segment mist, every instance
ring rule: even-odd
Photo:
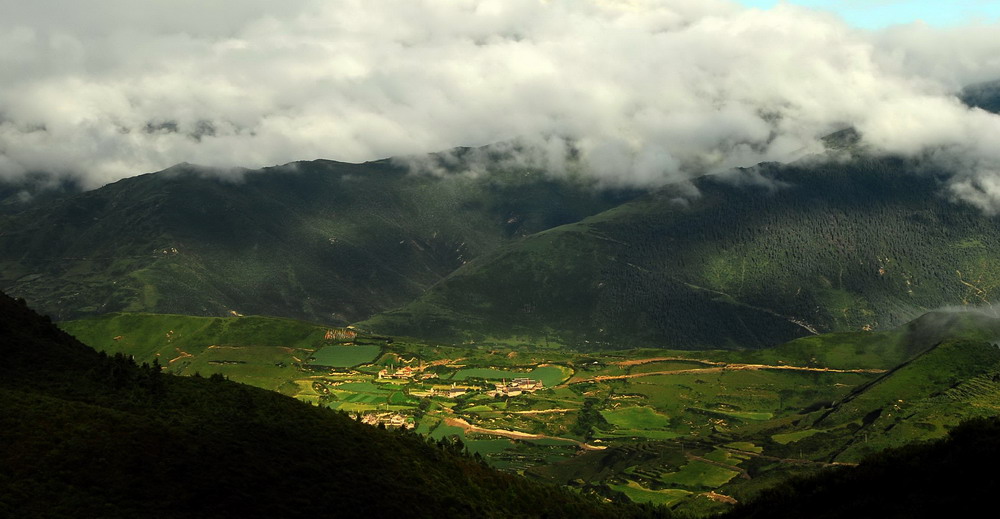
[[[4,14],[0,29],[0,179],[15,180],[39,171],[73,179],[88,188],[182,162],[202,164],[222,173],[318,157],[357,162],[393,156],[416,156],[457,147],[504,143],[511,163],[562,174],[590,175],[606,186],[656,186],[766,161],[787,161],[822,152],[821,137],[850,126],[857,129],[871,152],[925,157],[952,174],[950,194],[992,213],[1000,212],[1000,116],[964,106],[955,96],[964,85],[1000,78],[1000,23],[938,29],[916,23],[872,32],[853,28],[831,15],[784,4],[765,12],[722,0],[473,0],[226,2],[100,0],[86,3],[45,0],[28,3],[0,0]],[[438,168],[434,161],[414,160],[408,164],[418,171]]]

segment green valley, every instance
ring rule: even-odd
[[[358,328],[334,328],[283,319],[251,317],[208,318],[147,314],[118,314],[63,323],[63,328],[99,350],[135,356],[137,362],[160,362],[169,373],[216,375],[278,391],[310,403],[342,411],[373,425],[410,428],[433,439],[458,438],[469,451],[496,468],[645,503],[657,503],[698,514],[724,510],[795,474],[812,473],[824,467],[856,463],[866,455],[918,439],[939,438],[964,419],[994,414],[1000,402],[1000,387],[994,380],[1000,367],[1000,351],[989,342],[1000,336],[1000,320],[977,312],[931,313],[893,331],[828,334],[803,338],[770,349],[693,351],[652,349],[587,352],[518,346],[452,346],[411,339],[373,335]]]
[[[19,302],[0,293],[0,432],[0,517],[285,517],[360,516],[376,509],[395,515],[438,517],[463,515],[500,518],[541,514],[552,517],[650,517],[663,515],[648,507],[602,503],[598,499],[489,469],[453,441],[429,442],[415,434],[368,427],[334,411],[299,402],[276,393],[225,380],[220,375],[181,377],[163,373],[155,363],[136,364],[128,355],[99,353],[72,338]],[[188,328],[175,316],[160,316],[144,325],[146,332],[168,322],[179,333],[191,333],[187,348],[206,323],[191,317]],[[299,337],[300,327],[271,321],[260,335]],[[224,324],[218,334],[205,333],[202,337],[241,337],[241,324],[260,325],[252,321]],[[143,318],[117,321],[136,324]]]

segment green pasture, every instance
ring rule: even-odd
[[[351,367],[371,362],[378,356],[381,351],[381,347],[376,345],[330,345],[322,348],[313,354],[309,363],[313,365],[336,367]]]
[[[816,429],[808,429],[806,430],[772,435],[772,440],[779,444],[784,445],[807,438],[823,431]]]
[[[643,407],[626,407],[617,409],[600,411],[607,422],[621,429],[654,429],[652,430],[669,428],[669,418],[666,414],[659,413],[651,407],[641,406]]]
[[[276,391],[282,384],[303,374],[295,367],[291,354],[286,349],[273,347],[229,347],[213,346],[204,349],[200,354],[192,357],[180,357],[173,362],[160,356],[160,362],[170,372],[180,375],[192,375],[196,373],[206,376],[218,373],[232,380]]]
[[[650,440],[668,440],[683,437],[683,434],[669,430],[635,429],[623,429],[619,428],[609,432],[603,431],[595,431],[592,436],[604,440],[642,438]]]
[[[725,445],[727,447],[735,449],[759,454],[763,452],[763,448],[758,446],[751,442],[745,441],[739,441],[737,442],[732,442]]]
[[[315,348],[325,343],[324,336],[328,327],[291,319],[259,316],[235,317],[204,317],[169,314],[116,313],[60,323],[61,328],[96,349],[115,353],[119,351],[136,355],[137,359],[144,360],[141,356],[165,347],[200,348],[210,345],[270,346],[282,346],[292,348]]]
[[[502,452],[514,446],[514,442],[506,438],[486,439],[470,439],[463,441],[471,454],[477,453],[485,457],[494,454]]]
[[[763,412],[753,412],[733,411],[721,409],[707,409],[695,407],[688,408],[693,411],[711,415],[717,415],[723,417],[733,418],[741,420],[748,420],[759,421],[768,420],[773,417],[773,413]]]
[[[376,393],[385,392],[382,387],[369,381],[355,381],[341,384],[334,387],[340,391],[359,392]]]
[[[739,474],[738,472],[698,460],[693,460],[686,464],[678,471],[661,475],[658,480],[663,484],[691,489],[712,490],[728,482]]]
[[[464,430],[460,427],[447,425],[442,421],[438,426],[433,429],[433,431],[428,435],[435,440],[439,440],[446,437],[457,436],[465,443],[466,439]]]
[[[737,453],[719,448],[716,449],[704,455],[703,458],[730,465],[737,465],[749,459],[750,455],[742,453]]]
[[[652,490],[641,486],[639,483],[631,480],[626,480],[626,484],[615,484],[609,485],[612,489],[623,493],[631,500],[638,503],[649,503],[657,505],[669,506],[691,495],[689,491],[677,489]]]

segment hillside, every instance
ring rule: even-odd
[[[824,518],[869,517],[891,518],[972,516],[993,514],[994,506],[989,497],[1000,482],[993,468],[1000,460],[1000,419],[994,417],[966,422],[950,432],[947,439],[925,444],[918,443],[902,448],[888,450],[867,458],[856,468],[840,468],[809,477],[797,479],[770,489],[753,501],[737,508],[723,518]]]
[[[110,355],[123,354],[143,363],[157,361],[173,375],[184,375],[220,373],[233,380],[263,388],[290,393],[294,386],[290,381],[302,375],[300,367],[308,363],[317,350],[328,346],[333,350],[345,343],[351,344],[348,357],[356,363],[374,358],[381,350],[386,341],[357,336],[353,331],[288,319],[256,316],[238,317],[206,317],[165,314],[107,314],[63,323],[59,326],[85,344]]]
[[[464,265],[416,301],[358,324],[381,333],[428,337],[448,341],[484,341],[554,343],[594,349],[652,346],[671,348],[757,348],[771,346],[814,333],[891,328],[940,306],[986,304],[995,299],[1000,285],[1000,267],[995,252],[1000,249],[999,221],[943,196],[938,178],[918,164],[890,158],[864,158],[842,163],[782,165],[766,164],[731,177],[704,177],[695,183],[700,196],[684,197],[681,187],[669,188],[577,222],[530,235]]]
[[[477,516],[621,517],[652,515],[650,508],[605,505],[591,499],[488,469],[473,459],[459,454],[460,446],[433,445],[414,435],[377,429],[354,422],[343,415],[224,379],[169,376],[146,364],[139,367],[126,357],[98,354],[57,329],[20,303],[0,294],[0,427],[3,437],[0,447],[0,515],[46,517],[277,517],[356,516],[375,512],[419,517],[464,515]]]
[[[53,198],[52,194],[5,208],[6,215],[0,215],[0,289],[26,299],[39,310],[60,320],[115,311],[141,311],[205,315],[254,314],[283,316],[342,325],[406,303],[464,263],[512,239],[595,214],[634,195],[594,190],[589,183],[520,170],[496,170],[484,175],[464,174],[461,159],[452,165],[455,171],[437,176],[411,174],[389,160],[357,165],[326,161],[302,162],[263,170],[222,173],[222,177],[197,166],[180,165],[158,173],[129,178],[93,191]]]
[[[844,398],[832,403],[831,407],[812,417],[801,420],[801,427],[812,432],[813,436],[801,442],[797,447],[824,452],[822,445],[840,445],[826,454],[834,461],[856,461],[863,456],[890,447],[896,447],[915,441],[938,438],[946,431],[966,419],[996,416],[1000,405],[1000,349],[989,342],[951,339],[944,341],[913,359],[898,366],[876,380],[857,388]]]

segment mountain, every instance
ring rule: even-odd
[[[0,435],[0,516],[32,517],[294,517],[384,515],[398,514],[413,517],[454,516],[638,517],[664,513],[648,507],[602,504],[595,499],[492,470],[461,452],[461,444],[432,444],[413,434],[373,428],[326,409],[317,408],[274,393],[227,381],[222,377],[175,377],[161,373],[157,364],[138,366],[126,356],[97,354],[18,302],[0,293]]]
[[[125,179],[96,190],[16,205],[0,216],[0,289],[28,300],[42,312],[61,320],[111,311],[149,311],[198,315],[259,314],[301,318],[325,323],[346,324],[407,303],[467,261],[516,238],[600,212],[630,198],[634,193],[597,190],[588,182],[510,168],[479,175],[467,173],[462,157],[477,150],[456,150],[449,170],[438,176],[410,174],[408,169],[388,160],[356,165],[327,161],[302,162],[263,170],[222,172],[185,164],[157,173]]]
[[[576,222],[536,233],[505,245],[462,266],[415,301],[358,324],[381,333],[435,338],[444,341],[541,342],[596,349],[653,346],[671,348],[767,347],[813,333],[890,328],[940,306],[989,304],[1000,289],[1000,227],[997,219],[942,195],[942,178],[922,164],[897,158],[859,158],[847,161],[803,162],[791,165],[765,164],[727,176],[704,177],[694,182],[698,195],[692,196],[682,186],[670,187]]]
[[[376,333],[449,342],[535,343],[586,349],[618,349],[647,346],[685,349],[767,347],[816,333],[891,328],[940,306],[990,304],[1000,283],[998,220],[943,195],[946,177],[920,161],[863,155],[854,132],[844,131],[827,139],[830,148],[855,152],[853,159],[763,165],[644,193],[600,190],[594,183],[510,167],[501,157],[493,157],[494,171],[474,174],[477,150],[460,150],[441,176],[415,175],[391,160],[360,164],[316,161],[227,175],[188,165],[120,181],[100,189],[37,202],[0,217],[0,286],[60,320],[119,311],[217,316],[247,314],[283,316],[334,325],[354,324]]]
[[[15,181],[0,178],[0,215],[17,213],[35,204],[43,204],[50,203],[63,197],[83,192],[80,186],[74,179],[61,179],[51,175],[35,173]]]
[[[995,113],[1000,113],[1000,80],[986,82],[967,86],[960,94],[960,99],[969,106],[981,108],[987,111]]]

